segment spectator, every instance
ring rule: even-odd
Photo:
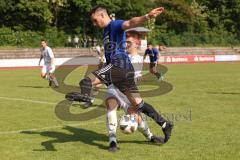
[[[74,38],[74,46],[75,48],[79,48],[79,38],[80,37],[76,36]]]

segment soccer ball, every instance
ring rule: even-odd
[[[135,132],[138,126],[138,118],[137,116],[139,115],[135,114],[125,114],[127,115],[123,115],[120,119],[120,122],[119,123],[121,131],[126,134],[130,134]]]

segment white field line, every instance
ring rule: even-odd
[[[0,97],[0,99],[10,100],[19,101],[29,102],[43,104],[48,104],[51,105],[56,104],[58,103],[52,102],[48,102],[35,100],[25,99],[18,98],[8,97]]]
[[[104,121],[98,121],[94,122],[80,122],[71,124],[67,124],[51,126],[47,127],[39,128],[26,129],[20,130],[10,131],[6,131],[0,132],[0,135],[9,134],[16,134],[20,133],[24,131],[39,131],[43,130],[54,129],[61,128],[65,126],[82,126],[91,124],[91,125],[93,124],[104,123]],[[19,101],[29,102],[33,103],[46,104],[53,105],[58,104],[53,102],[48,102],[33,100],[17,98],[5,97],[0,97],[0,99],[10,100]]]

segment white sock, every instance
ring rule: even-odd
[[[153,135],[150,130],[146,121],[142,118],[141,119],[138,125],[138,130],[149,140],[151,140],[151,138]],[[139,116],[140,117],[141,117],[140,113]]]
[[[49,80],[49,75],[48,74],[45,76],[45,80]]]
[[[106,123],[109,137],[109,142],[114,141],[116,142],[116,138],[117,122],[117,114],[116,109],[112,110],[108,110],[107,113],[106,119],[107,119]]]

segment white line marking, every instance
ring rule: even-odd
[[[0,135],[11,134],[18,134],[24,131],[39,131],[43,130],[54,129],[61,128],[65,126],[82,126],[92,124],[90,125],[94,124],[103,123],[104,121],[97,121],[92,122],[84,122],[86,123],[81,122],[72,124],[68,124],[53,126],[45,127],[41,128],[25,129],[13,131],[8,131],[0,132]],[[0,97],[0,99],[11,100],[17,101],[21,101],[35,103],[44,104],[55,105],[58,103],[51,102],[47,102],[35,100],[25,99],[18,98],[6,97]]]
[[[53,105],[54,103],[54,105],[58,103],[52,102],[47,102],[35,100],[25,99],[18,98],[6,97],[0,97],[0,99],[10,100],[19,101],[32,102],[33,103],[46,104]]]
[[[51,102],[47,102],[35,100],[26,99],[16,98],[4,97],[0,97],[0,99],[10,100],[19,101],[27,102],[34,103],[43,104],[52,105],[56,105],[59,103],[55,102],[57,103]],[[91,107],[87,110],[89,111],[95,109],[94,107]],[[78,102],[76,102],[71,103],[74,104]]]

